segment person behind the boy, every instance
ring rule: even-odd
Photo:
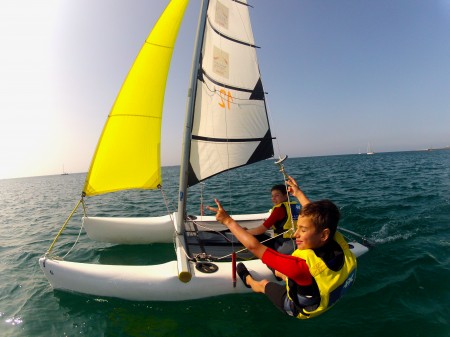
[[[247,287],[251,287],[253,291],[266,294],[273,304],[287,314],[302,319],[314,317],[326,311],[336,303],[353,283],[356,273],[356,259],[341,234],[336,231],[340,215],[338,209],[335,204],[328,200],[309,202],[303,205],[297,224],[297,229],[294,235],[296,239],[297,248],[291,256],[281,254],[262,244],[228,215],[216,198],[217,208],[208,207],[209,210],[216,212],[216,220],[228,227],[231,231],[243,245],[264,263],[276,270],[276,275],[280,277],[285,281],[285,285],[265,280],[258,281],[253,278],[243,263],[237,264],[237,273]],[[287,182],[289,186],[289,192],[299,199],[305,197],[293,178],[289,177]]]
[[[262,235],[269,229],[273,229],[275,237],[264,242],[265,245],[281,253],[290,255],[295,249],[295,243],[292,238],[297,220],[300,210],[300,204],[295,201],[289,201],[286,186],[281,184],[272,186],[271,191],[271,198],[274,205],[268,218],[260,226],[246,230],[251,234],[256,236],[260,241],[268,239],[268,236]]]

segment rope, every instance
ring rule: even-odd
[[[160,183],[157,187],[160,191],[162,195],[167,212],[171,220],[173,226],[175,227],[173,216],[172,217],[173,212],[171,212],[169,208],[169,204],[165,193],[161,184]],[[173,241],[174,251],[176,255],[176,248],[177,250],[176,242],[175,238],[178,233],[175,230],[173,236]],[[188,255],[183,246],[181,246],[181,249],[188,260],[192,260],[190,256]],[[173,209],[173,204],[172,207]]]
[[[286,189],[286,193],[288,190],[287,182],[288,178],[288,175],[285,170],[284,168],[283,161],[287,159],[288,157],[287,155],[282,158],[280,157],[278,161],[275,162],[276,165],[278,165],[283,176],[284,184]],[[289,211],[291,211],[291,218],[290,216],[291,227],[290,231],[291,231],[290,237],[292,240],[292,237],[295,232],[295,226],[292,214],[292,212],[289,208]],[[287,194],[287,199],[289,206],[290,204],[290,197],[288,192]],[[294,243],[293,242],[294,249],[296,248]]]
[[[201,224],[197,222],[193,221],[197,226],[205,229],[209,231],[214,232],[220,235],[224,238],[229,242],[233,244],[233,241],[232,241],[222,233],[222,231],[215,230],[207,226]],[[292,230],[289,229],[279,234],[262,241],[259,242],[263,243],[268,242],[268,241],[273,240]],[[222,260],[231,257],[233,253],[232,253],[219,257],[214,258],[217,260]],[[242,248],[241,250],[235,251],[236,254],[241,253],[248,250],[247,248]],[[185,253],[187,257],[189,257],[186,252]]]
[[[81,234],[82,230],[84,226],[84,219],[83,219],[77,238],[72,246],[69,250],[62,258],[64,260],[67,256],[72,250],[76,245],[77,244]]]
[[[193,220],[191,220],[196,226],[201,227],[209,231],[217,233],[224,237],[228,242],[232,243],[232,241],[227,238],[222,232],[222,231],[215,230],[204,225],[202,225],[197,222]]]
[[[204,214],[204,207],[203,192],[205,183],[201,182],[200,185],[200,214],[203,218]]]
[[[84,210],[85,210],[83,197],[81,197],[74,209],[73,209],[71,213],[56,236],[51,245],[45,254],[45,256],[49,255],[53,248],[60,235],[61,235],[63,231],[67,225],[69,221],[78,208],[81,203],[83,203],[83,206]]]
[[[170,218],[173,225],[174,225],[174,221],[172,216],[172,212],[170,212],[169,205],[164,191],[161,184],[160,186],[160,184],[156,187],[160,190],[163,197],[164,203],[166,207],[167,212]]]
[[[83,196],[81,199],[81,200],[83,208],[83,214],[86,218],[87,214],[87,210],[86,207]]]
[[[274,236],[262,241],[260,241],[260,243],[264,243],[277,238],[280,236],[281,236],[290,231],[291,230],[287,230],[287,231],[281,233],[275,236]],[[217,260],[222,260],[228,258],[232,256],[232,254],[228,254],[221,257],[218,257]],[[247,248],[244,248],[235,252],[236,254],[241,253],[248,250]]]
[[[279,166],[279,170],[282,174],[285,187],[287,195],[287,201],[290,206],[290,202],[291,204],[289,193],[287,192],[288,188],[287,184],[288,176],[284,168],[283,161],[287,159],[288,157],[286,154],[283,158],[279,156],[279,160],[274,163]],[[291,228],[282,233],[278,235],[273,237],[272,239],[284,234],[288,232],[290,232],[290,237],[292,240],[292,237],[295,232],[295,226],[293,218],[291,214],[290,220],[291,224]],[[294,243],[292,241],[293,248],[295,249],[296,248]],[[288,211],[292,213],[293,212],[289,209]]]

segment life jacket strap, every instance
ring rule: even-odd
[[[284,309],[287,314],[291,316],[297,317],[300,313],[306,317],[311,316],[305,310],[310,312],[315,310],[319,307],[321,298],[320,297],[304,296],[297,294],[295,301],[291,300],[288,296],[285,297],[284,304]]]

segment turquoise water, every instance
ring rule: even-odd
[[[295,177],[311,199],[330,198],[338,204],[342,212],[342,226],[365,235],[378,245],[360,259],[357,281],[346,297],[326,314],[308,321],[292,319],[277,311],[262,294],[235,295],[180,302],[133,302],[53,291],[37,265],[37,260],[47,249],[77,201],[84,181],[84,174],[0,180],[0,336],[294,336],[450,336],[450,151],[433,151],[321,157],[289,159],[285,164],[286,172]],[[189,195],[194,202],[188,212],[197,213],[201,196],[209,203],[215,196],[222,200],[226,208],[235,212],[261,212],[270,209],[270,186],[281,181],[281,175],[272,161],[266,161],[206,182],[202,190],[197,186]],[[116,246],[91,242],[82,231],[78,243],[66,259],[118,264],[160,263],[175,258],[172,244],[138,246]],[[136,216],[164,215],[166,208],[158,191],[115,193],[88,200],[88,215]],[[77,214],[59,240],[56,251],[61,257],[70,250],[80,230]],[[175,204],[178,180],[178,167],[163,168],[164,186],[171,210]]]

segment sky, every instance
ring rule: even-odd
[[[365,152],[369,142],[375,152],[402,151],[450,146],[450,0],[249,0],[254,31],[263,83],[267,97],[272,134],[277,137],[275,145],[276,155],[285,154],[294,157],[346,154]],[[105,121],[123,81],[149,32],[168,2],[164,0],[1,0],[0,9],[0,179],[87,171]],[[190,0],[175,48],[167,86],[161,152],[163,166],[179,165],[186,99],[200,0]]]

